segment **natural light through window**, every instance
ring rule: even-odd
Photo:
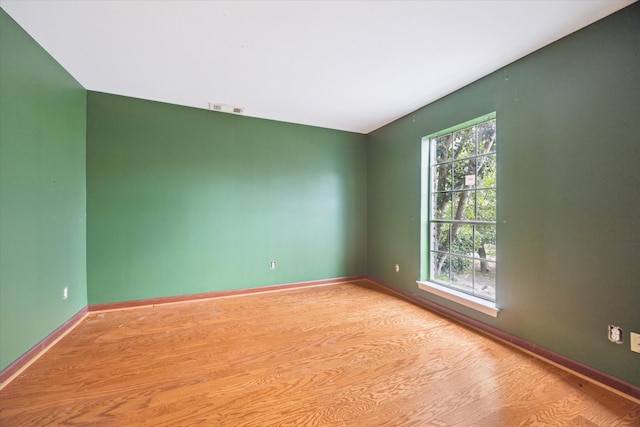
[[[468,295],[489,302],[496,302],[496,238],[497,162],[496,115],[493,113],[428,136],[423,139],[423,210],[426,210],[424,244],[428,249],[423,251],[426,279],[430,282],[455,291],[463,296]]]

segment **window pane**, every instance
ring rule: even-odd
[[[445,252],[449,252],[450,232],[450,224],[436,223],[432,225],[432,235],[433,237],[432,250],[436,251]]]
[[[433,188],[437,191],[448,191],[452,189],[452,163],[445,163],[440,165],[434,166],[432,168],[432,172]]]
[[[434,280],[445,283],[450,283],[449,273],[450,265],[449,256],[444,254],[433,253],[431,259],[431,268],[432,274],[431,278]]]
[[[478,155],[482,154],[496,151],[496,123],[495,119],[494,119],[487,122],[477,125],[478,145]]]
[[[454,143],[455,159],[459,159],[471,157],[475,155],[475,127],[470,127],[458,131],[453,134]]]
[[[452,228],[452,237],[451,252],[456,254],[472,256],[474,251],[473,248],[474,247],[473,242],[473,225],[461,225],[455,224]]]
[[[454,189],[470,188],[475,187],[475,171],[476,159],[467,159],[465,160],[457,161],[453,163],[453,175]]]
[[[439,137],[435,139],[434,143],[436,144],[436,162],[441,163],[452,159],[452,147],[453,143],[452,134],[448,134]]]
[[[496,190],[478,190],[476,193],[477,216],[477,220],[484,221],[496,221]]]
[[[433,219],[445,219],[450,220],[452,217],[452,205],[451,201],[452,193],[436,193],[433,197],[433,204],[432,208],[433,212]]]
[[[451,284],[469,293],[473,292],[473,284],[474,278],[473,263],[471,259],[455,256],[451,256],[450,262],[451,268]]]
[[[488,299],[495,300],[495,289],[496,267],[496,263],[491,261],[487,261],[485,267],[486,267],[484,271],[480,271],[480,267],[476,269],[475,282],[475,293]],[[479,263],[479,261],[475,261]]]
[[[475,231],[475,256],[479,258],[486,258],[495,261],[496,249],[496,240],[495,225],[477,225],[474,227]]]
[[[495,155],[489,155],[477,158],[477,180],[476,184],[478,188],[487,187],[496,187],[496,159]]]
[[[452,214],[454,220],[475,220],[475,212],[476,198],[475,191],[464,191],[453,193]]]

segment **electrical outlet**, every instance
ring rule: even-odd
[[[270,269],[272,269],[272,270],[276,268],[276,263],[275,261],[271,261],[270,264]]]
[[[63,290],[63,300],[66,300],[68,297],[68,287],[64,287]]]
[[[395,264],[395,272],[399,272],[400,270],[399,264]]]
[[[608,328],[608,339],[612,342],[616,343],[617,344],[622,344],[623,342],[623,332],[621,327],[613,325],[609,325]]]
[[[640,334],[632,332],[630,334],[630,343],[631,351],[635,352],[640,353]]]

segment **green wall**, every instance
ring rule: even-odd
[[[87,155],[88,220],[88,303],[93,304],[226,290],[366,274],[366,148],[364,135],[233,115],[93,92],[88,93]],[[271,260],[276,261],[276,270],[268,269]]]
[[[0,12],[0,369],[4,368],[87,305],[86,265],[85,131],[86,127],[86,91],[1,9]],[[63,287],[69,287],[69,298],[63,301]]]
[[[635,4],[368,135],[368,271],[369,275],[477,319],[640,387],[640,354],[629,351],[629,331],[640,333],[640,125],[640,4]],[[498,249],[497,304],[502,309],[497,320],[416,289],[420,271],[420,144],[423,136],[496,110],[498,125]],[[625,333],[625,343],[619,346],[607,341],[607,324],[621,325]],[[397,262],[401,266],[399,274],[392,269]]]

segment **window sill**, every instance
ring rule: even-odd
[[[417,284],[420,289],[430,293],[436,295],[464,306],[478,311],[493,317],[498,317],[499,310],[494,303],[473,296],[453,289],[430,282],[422,281],[418,281]]]

